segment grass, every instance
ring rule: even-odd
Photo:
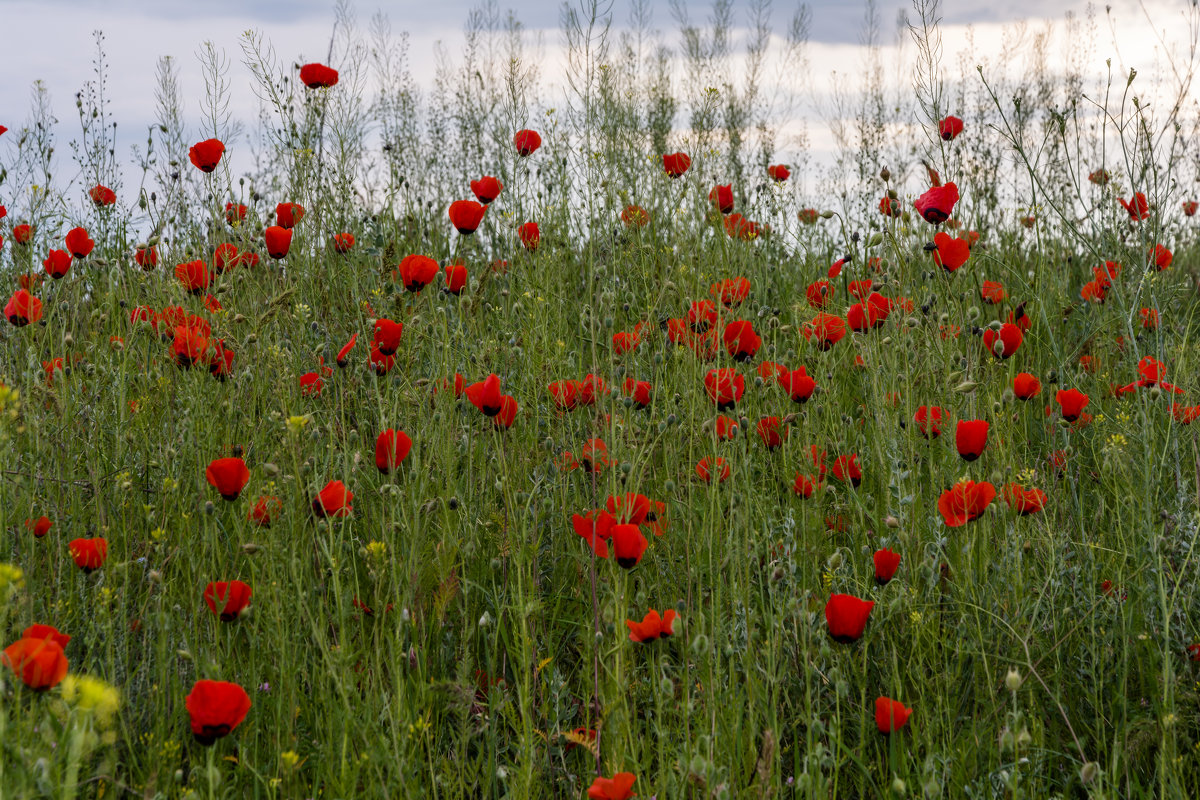
[[[1186,47],[1160,85],[1183,100],[1163,114],[1108,77],[1006,74],[985,57],[952,80],[942,58],[936,3],[914,8],[915,89],[892,99],[877,73],[846,110],[834,169],[808,172],[805,136],[786,132],[787,97],[771,98],[767,70],[804,64],[808,18],[800,10],[780,40],[770,38],[769,3],[751,3],[747,55],[733,53],[733,6],[719,1],[706,28],[673,6],[684,44],[674,53],[652,29],[648,2],[633,2],[629,24],[589,5],[564,15],[570,78],[562,104],[543,98],[529,34],[489,4],[468,19],[465,65],[441,62],[429,94],[415,88],[403,44],[378,17],[364,34],[343,4],[327,61],[341,71],[337,86],[307,90],[260,35],[247,35],[238,71],[208,45],[202,127],[185,129],[177,65],[160,62],[157,124],[137,150],[140,185],[122,179],[103,63],[80,97],[75,179],[56,159],[51,100],[38,88],[29,124],[4,133],[2,196],[9,201],[0,266],[14,292],[23,274],[44,305],[40,321],[0,331],[0,499],[6,535],[0,562],[0,628],[7,646],[34,622],[68,633],[69,678],[42,693],[0,670],[0,797],[582,797],[595,777],[633,772],[638,797],[1190,797],[1200,777],[1200,668],[1186,648],[1200,639],[1196,554],[1200,468],[1196,431],[1170,409],[1198,402],[1196,219],[1182,215],[1199,157]],[[673,343],[668,335],[717,281],[747,277],[750,295],[713,325],[749,320],[763,343],[747,363]],[[594,556],[571,519],[631,491],[664,504],[633,569]],[[816,315],[806,290],[826,278],[834,295],[827,312],[845,316],[856,280],[893,301],[886,322],[823,350],[802,332]],[[175,362],[172,325],[130,321],[136,307],[199,315],[235,355],[226,380]],[[185,698],[199,679],[238,683],[252,701],[244,721],[208,747],[193,739]],[[392,273],[410,253],[467,265],[463,293],[406,290]],[[520,407],[506,431],[453,391],[456,372],[470,384],[495,374]],[[228,244],[261,255],[189,295],[174,269]],[[505,184],[476,234],[456,234],[445,212],[484,173]],[[962,480],[990,481],[999,493],[977,520],[951,528],[938,508],[943,492]],[[862,638],[847,644],[829,638],[824,608],[832,592],[875,602]],[[729,366],[745,379],[731,440],[720,439],[705,374]],[[962,190],[952,226],[923,222],[911,202],[931,185],[922,160]],[[245,176],[193,168],[187,148],[214,135],[255,163]],[[41,261],[78,224],[97,244],[58,281],[42,274]],[[758,237],[735,239],[706,198],[713,185],[733,182],[736,212],[768,226]],[[228,85],[250,77],[264,101],[262,125],[247,133],[228,117]],[[250,608],[224,622],[203,601],[208,583],[238,579],[253,588]],[[268,257],[263,236],[281,201],[305,206],[285,258]],[[405,324],[392,369],[378,376],[367,361],[375,318]],[[940,269],[926,246],[938,231],[981,234],[959,270]],[[240,456],[250,476],[238,499],[225,501],[204,477],[210,461]],[[998,359],[981,341],[1022,309],[1032,323],[1015,355]],[[624,624],[653,610],[678,612],[672,637],[637,645]],[[387,475],[375,468],[375,437],[391,427],[412,437],[412,452]],[[548,384],[601,376],[595,404],[562,411]],[[817,393],[798,405],[761,366],[806,367]],[[988,420],[988,446],[970,463],[955,451],[956,420]],[[314,515],[312,500],[332,480],[354,492],[347,517]],[[913,710],[907,725],[888,736],[877,730],[874,701],[884,695]],[[89,573],[74,565],[69,541],[103,536],[108,560]],[[1116,396],[1151,356],[1185,394],[1147,385]],[[1002,496],[1012,482],[1046,493],[1042,511],[1019,517]],[[811,448],[826,451],[829,473],[807,500],[791,490],[798,472],[818,477]],[[1089,395],[1088,420],[1066,421],[1054,396],[1072,387]],[[1098,304],[1080,296],[1105,260],[1124,264]],[[871,554],[886,546],[903,557],[895,579],[878,586]],[[915,417],[922,406],[948,410],[941,437],[923,436]],[[770,451],[755,430],[762,417],[779,417],[787,439]],[[724,458],[731,477],[708,485],[694,471],[702,458]],[[626,377],[650,382],[652,401],[640,410],[621,392]],[[1117,201],[1139,190],[1150,199],[1146,219],[1134,222]],[[598,437],[608,452],[599,469],[569,468]],[[681,149],[693,159],[682,178],[667,177],[660,156]],[[511,139],[523,127],[540,131],[542,147],[520,158]],[[1039,377],[1042,394],[1024,402],[1011,389],[1018,372]],[[834,459],[856,454],[860,485],[833,477]],[[281,501],[269,528],[249,518],[260,496]],[[964,133],[944,142],[935,127],[947,113],[965,118]],[[95,207],[85,192],[97,183],[117,189],[117,204]],[[641,324],[641,344],[618,355],[612,336]],[[1146,254],[1159,242],[1174,251],[1169,269],[1157,270]],[[516,227],[537,221],[540,246],[523,248]],[[905,216],[882,217],[878,202],[892,189]],[[644,228],[620,222],[630,203],[649,213]],[[1000,281],[1008,297],[983,303],[983,280]],[[132,256],[153,244],[159,266],[142,270]],[[773,163],[793,165],[786,183],[766,177]],[[320,393],[302,391],[301,375],[322,377]],[[247,205],[245,220],[228,221],[228,202]],[[339,349],[357,333],[345,367],[334,366]],[[27,245],[13,241],[18,223],[34,226]],[[344,231],[357,241],[343,254],[332,243]],[[896,108],[904,136],[884,136]],[[44,514],[53,526],[37,538],[31,524]]]

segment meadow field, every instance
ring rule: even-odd
[[[901,71],[873,3],[864,16],[864,60],[829,103],[831,157],[818,160],[793,87],[812,71],[808,11],[718,0],[701,14],[672,2],[671,27],[651,26],[651,2],[568,4],[560,19],[564,75],[554,85],[525,22],[487,2],[466,20],[464,49],[430,64],[411,64],[405,36],[341,3],[327,54],[276,53],[268,31],[245,33],[238,52],[202,46],[203,85],[184,85],[175,58],[160,60],[152,126],[132,133],[113,124],[103,36],[77,96],[60,101],[35,82],[30,109],[0,118],[0,521],[0,798],[1097,798],[1190,798],[1200,793],[1200,225],[1199,11],[1192,2],[1166,21],[1185,41],[1128,71],[1090,69],[1106,46],[1095,19],[1065,19],[1066,41],[1030,34],[995,53],[943,38],[935,0],[917,0],[899,31]],[[248,83],[262,100],[259,120],[234,119],[227,98]]]

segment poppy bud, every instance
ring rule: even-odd
[[[885,182],[890,181],[891,175],[890,171],[885,167],[880,170],[879,177]]]

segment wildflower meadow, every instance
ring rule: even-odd
[[[328,52],[277,52],[269,28],[198,48],[203,84],[185,82],[175,53],[158,59],[151,125],[131,132],[115,124],[104,36],[97,33],[94,70],[65,104],[14,64],[7,77],[34,85],[29,110],[0,109],[0,649],[0,798],[1190,798],[1200,792],[1200,124],[1200,10],[1189,0],[1160,20],[1162,47],[1109,60],[1102,9],[992,49],[947,36],[937,0],[917,0],[892,31],[867,1],[858,61],[812,122],[801,89],[813,72],[812,11],[759,0],[568,2],[552,23],[484,3],[466,19],[461,50],[418,64],[388,18],[337,4]],[[246,85],[256,94],[258,119],[235,118],[228,97]]]

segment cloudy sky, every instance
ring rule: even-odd
[[[27,119],[32,81],[41,79],[49,90],[58,120],[60,141],[69,140],[78,131],[73,96],[92,75],[93,31],[104,30],[109,68],[108,93],[120,131],[119,144],[123,150],[145,137],[145,126],[153,119],[155,61],[162,55],[174,55],[180,63],[186,96],[199,96],[204,88],[195,53],[209,39],[232,61],[234,116],[252,120],[256,105],[240,60],[239,36],[248,29],[260,29],[285,63],[325,59],[334,17],[334,0],[17,0],[0,0],[0,9],[8,32],[0,59],[6,79],[0,85],[0,123],[16,130]],[[1133,65],[1146,75],[1155,61],[1156,31],[1180,40],[1181,8],[1193,0],[1108,0],[1108,19],[1103,4],[1097,10],[1099,48],[1093,55],[1098,76],[1108,57],[1119,71]],[[1067,13],[1085,14],[1087,0],[943,0],[943,34],[948,56],[960,49],[969,25],[979,49],[998,48],[1006,27],[1024,20],[1033,27],[1064,18]],[[355,0],[356,13],[363,23],[379,8],[389,15],[394,30],[407,30],[411,36],[410,60],[419,81],[428,81],[436,42],[443,42],[453,53],[466,16],[479,0]],[[833,70],[854,71],[865,4],[859,0],[810,0],[812,19],[809,80],[819,92]],[[499,1],[499,7],[518,6],[518,16],[529,29],[545,29],[546,57],[541,67],[544,80],[553,85],[561,0]],[[891,40],[898,11],[912,7],[904,0],[876,0],[880,16]],[[656,24],[674,43],[674,25],[667,0],[652,0]],[[701,23],[708,17],[710,2],[683,0],[694,20]],[[782,33],[793,3],[775,0],[777,25]],[[615,25],[628,18],[627,0],[612,0]],[[744,0],[736,0],[737,20],[743,19]],[[1151,24],[1140,7],[1149,6]]]

